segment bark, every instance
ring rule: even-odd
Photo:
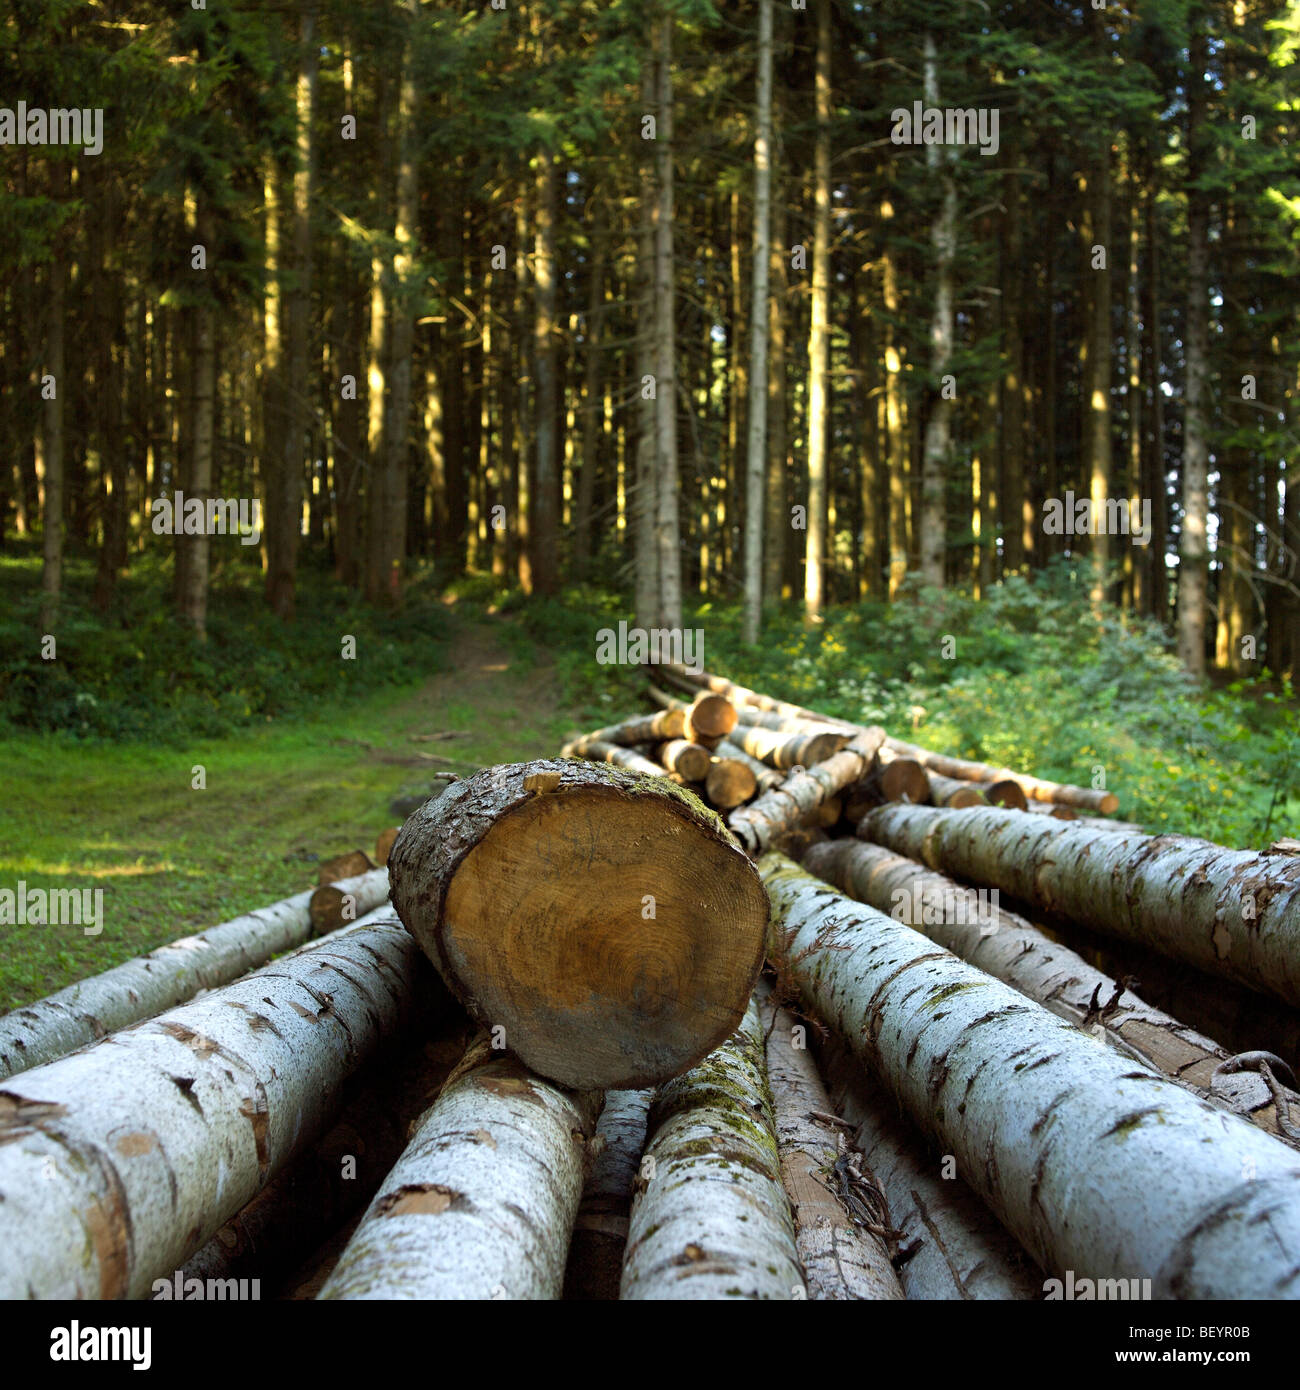
[[[645,1144],[648,1113],[653,1091],[643,1090],[607,1092],[591,1149],[591,1165],[574,1225],[563,1292],[566,1300],[617,1300],[634,1190]]]
[[[805,1297],[788,1198],[783,1187],[760,1021],[755,1003],[749,1003],[736,1033],[693,1069],[662,1086],[655,1095],[649,1118],[650,1139],[642,1169],[644,1187],[633,1203],[621,1288],[622,1299],[785,1299]]]
[[[921,575],[926,583],[942,588],[945,578],[946,536],[946,486],[952,448],[952,421],[953,399],[940,388],[952,357],[955,330],[954,285],[957,227],[957,193],[950,152],[938,144],[926,145],[927,176],[941,186],[941,199],[931,231],[935,265],[934,297],[930,331],[930,368],[935,395],[926,424],[922,461],[921,491],[922,495],[919,530]],[[936,43],[932,33],[925,36],[924,86],[927,106],[934,108],[940,106]]]
[[[986,804],[981,785],[945,776],[929,770],[926,774],[929,790],[929,800],[936,806],[963,809],[978,805]]]
[[[882,914],[846,899],[779,856],[769,855],[762,866],[775,911],[772,946],[818,1014],[841,1035],[915,1120],[956,1160],[957,1169],[1043,1269],[1078,1279],[1151,1279],[1155,1298],[1296,1297],[1300,1286],[1300,1158],[1246,1121],[1207,1105],[1176,1084],[1106,1049],[1067,1023]]]
[[[831,1104],[808,1047],[793,1040],[803,1036],[790,1013],[775,1006],[767,989],[762,991],[767,1063],[783,1179],[791,1205],[796,1234],[796,1251],[804,1271],[810,1300],[900,1300],[905,1296],[890,1261],[890,1251],[881,1236],[859,1228],[865,1218],[855,1217],[833,1186],[838,1155],[834,1140],[816,1117],[830,1113]]]
[[[582,1191],[586,1145],[594,1129],[602,1097],[596,1092],[568,1092],[534,1075],[517,1059],[494,1050],[486,1033],[472,1043],[377,1194],[319,1296],[321,1300],[556,1299],[561,1294],[569,1240]]]
[[[654,1084],[691,1066],[729,1035],[742,1016],[762,959],[766,904],[754,870],[718,818],[665,779],[582,763],[551,760],[485,769],[428,802],[405,823],[388,862],[396,909],[456,995],[484,1027],[504,1027],[507,1046],[538,1074],[583,1089],[631,1089]]]
[[[654,714],[634,716],[594,732],[589,737],[593,739],[625,746],[633,746],[683,737],[684,733],[686,712],[684,707],[662,711]]]
[[[754,855],[767,848],[783,835],[798,826],[802,818],[846,787],[861,779],[872,764],[884,735],[881,729],[864,732],[845,747],[836,750],[824,760],[810,760],[817,764],[789,774],[780,785],[764,792],[754,803],[730,815],[729,824],[749,852]]]
[[[90,1048],[6,1081],[0,1102],[0,1295],[10,1298],[140,1298],[177,1269],[329,1123],[345,1081],[419,1012],[426,975],[415,943],[384,908],[365,922],[167,1014],[117,1034]]]
[[[784,199],[779,184],[772,215],[771,277],[767,427],[767,458],[764,598],[771,603],[782,597],[782,581],[791,519],[786,496],[788,468],[786,420],[786,315],[788,307],[788,256]]]
[[[369,1193],[375,1191],[404,1148],[410,1127],[435,1100],[443,1083],[469,1041],[458,1032],[447,1039],[420,1043],[404,1039],[354,1080],[337,1123],[308,1151],[296,1159],[183,1266],[181,1280],[260,1278],[264,1290],[276,1287],[342,1224],[363,1211]]]
[[[330,885],[341,879],[354,877],[370,872],[376,868],[376,864],[365,851],[355,850],[324,862],[318,869],[317,885]]]
[[[1093,244],[1105,248],[1106,265],[1088,270],[1091,288],[1085,383],[1089,401],[1086,416],[1086,458],[1094,516],[1106,516],[1106,501],[1111,491],[1112,461],[1111,417],[1112,353],[1111,296],[1111,258],[1115,251],[1111,238],[1110,133],[1106,130],[1099,139],[1087,190],[1090,227],[1085,235],[1085,251],[1090,265]],[[1093,576],[1091,595],[1094,606],[1099,606],[1106,597],[1111,538],[1105,525],[1099,525],[1091,537]],[[1102,28],[1101,16],[1094,11],[1090,17],[1097,30]]]
[[[46,318],[46,360],[38,374],[53,377],[53,394],[43,401],[40,452],[43,500],[42,517],[43,534],[40,621],[43,634],[51,634],[58,625],[62,586],[64,530],[64,457],[63,453],[64,395],[67,388],[64,369],[64,298],[65,270],[57,251],[48,266]]]
[[[184,494],[206,502],[212,492],[216,398],[216,300],[212,291],[204,289],[201,301],[192,309],[193,349],[191,367],[191,402],[188,458],[184,478]],[[176,536],[175,601],[179,617],[201,637],[206,635],[211,540],[204,527],[197,533]],[[200,192],[194,231],[196,241],[205,247],[209,259],[216,259],[215,225],[207,193]]]
[[[756,134],[754,152],[755,183],[753,241],[753,272],[751,322],[751,353],[746,483],[744,641],[755,644],[760,632],[763,595],[763,542],[767,460],[767,428],[768,282],[770,239],[773,18],[773,0],[759,0],[759,15]]]
[[[862,837],[967,880],[999,888],[1024,902],[1064,915],[1105,935],[1135,941],[1162,954],[1277,997],[1294,1006],[1300,1002],[1300,958],[1295,927],[1300,907],[1300,857],[1230,850],[1192,837],[1106,831],[990,807],[956,812],[893,805],[870,814],[859,831]]]
[[[808,442],[808,507],[806,536],[804,609],[807,622],[819,620],[824,600],[828,485],[828,440],[831,408],[829,347],[831,178],[830,167],[831,69],[831,25],[830,0],[816,0],[817,34],[815,72],[814,211],[814,235],[810,311],[807,436]]]
[[[1069,948],[1054,941],[1019,916],[946,877],[880,847],[845,839],[809,848],[801,861],[808,871],[864,903],[923,933],[936,943],[1081,1028],[1199,1095],[1239,1114],[1296,1148],[1300,1146],[1300,1094],[1284,1092],[1282,1120],[1290,1136],[1279,1123],[1279,1108],[1271,1088],[1259,1072],[1218,1072],[1232,1057],[1226,1048],[1149,1004]]]
[[[320,932],[309,911],[315,893],[307,891],[186,938],[182,938],[0,1017],[0,1079],[44,1064],[193,998],[199,991],[217,988],[266,963],[271,957],[302,945]],[[354,921],[381,905],[388,898],[387,874],[381,872],[336,886],[355,897]]]
[[[644,630],[658,626],[660,618],[659,556],[656,535],[658,509],[656,397],[647,394],[647,382],[655,375],[655,225],[656,207],[653,166],[647,158],[640,177],[637,252],[638,299],[635,386],[636,397],[635,478],[632,488],[632,521],[635,552],[635,609],[638,623]],[[643,115],[649,115],[657,100],[654,62],[643,63],[640,94]]]
[[[923,1137],[898,1114],[897,1105],[883,1094],[844,1045],[832,1038],[818,1050],[834,1109],[851,1125],[853,1143],[885,1193],[889,1217],[899,1245],[899,1278],[908,1300],[1029,1300],[1042,1298],[1042,1275],[971,1189],[961,1179],[939,1177],[939,1164],[926,1148]]]

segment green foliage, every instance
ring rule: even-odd
[[[169,592],[170,566],[142,563],[121,583],[112,619],[104,621],[89,606],[94,571],[87,562],[70,563],[55,661],[44,661],[38,644],[39,560],[33,556],[0,564],[0,723],[16,728],[60,732],[75,739],[146,738],[154,742],[224,735],[249,725],[302,714],[314,701],[355,697],[385,686],[402,685],[440,668],[447,618],[435,594],[415,583],[400,612],[373,610],[328,577],[305,570],[301,573],[297,621],[286,626],[273,616],[262,599],[260,571],[229,568],[214,586],[207,642],[200,642],[172,613]],[[343,635],[356,638],[356,659],[341,659]]]

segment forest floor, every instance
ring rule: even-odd
[[[22,950],[0,956],[0,1011],[11,1009],[171,940],[316,885],[316,863],[358,847],[372,853],[379,832],[400,820],[388,808],[393,798],[429,791],[438,773],[467,774],[479,766],[554,754],[581,719],[563,708],[550,658],[508,621],[463,604],[450,606],[451,632],[441,671],[423,680],[336,707],[319,705],[307,719],[291,719],[178,749],[137,742],[76,745],[36,734],[0,739],[0,883],[30,888],[103,888],[103,931],[91,937],[75,926],[27,926]],[[195,764],[204,767],[206,789],[191,789]],[[456,738],[417,742],[415,735],[444,733]]]

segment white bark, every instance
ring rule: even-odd
[[[853,1142],[885,1192],[893,1229],[897,1232],[900,1255],[899,1278],[908,1300],[1030,1300],[1042,1298],[1042,1273],[961,1178],[941,1176],[940,1158],[930,1153],[922,1135],[897,1113],[897,1105],[868,1077],[861,1064],[843,1044],[833,1040],[818,1051],[835,1111],[854,1126]]]
[[[621,1290],[622,1299],[789,1299],[807,1296],[796,1252],[789,1201],[782,1184],[761,1029],[756,1006],[752,1001],[736,1034],[692,1070],[658,1088],[648,1124],[652,1136],[643,1161],[644,1188],[633,1205]]]
[[[1170,1081],[1134,1064],[891,918],[851,901],[778,855],[767,855],[761,869],[775,908],[773,948],[818,1014],[843,1037],[913,1117],[956,1161],[956,1169],[1042,1267],[1063,1278],[1150,1279],[1155,1297],[1252,1298],[1300,1297],[1300,1157],[1247,1122],[1201,1101]]]
[[[315,934],[309,908],[314,892],[308,891],[168,944],[0,1017],[0,1079],[57,1059],[71,1051],[193,998],[199,991],[219,987],[264,964],[271,957],[300,946]],[[355,897],[357,920],[388,899],[387,871],[378,870],[332,886]]]
[[[1300,1005],[1300,857],[1230,850],[1192,837],[1103,831],[999,808],[972,808],[959,811],[892,805],[870,813],[858,832],[865,838],[958,877],[987,885],[1109,935],[1131,941],[1212,974],[1224,975],[1294,1006]]]
[[[792,1015],[773,1004],[768,987],[760,988],[768,1070],[784,1181],[791,1203],[796,1231],[796,1248],[805,1276],[810,1300],[898,1300],[904,1297],[883,1239],[857,1224],[835,1189],[834,1167],[840,1156],[836,1136],[814,1117],[830,1113],[831,1103],[805,1042],[795,1045],[796,1025]]]
[[[881,847],[847,838],[813,846],[802,856],[804,868],[858,900],[919,931],[974,966],[1007,983],[1061,1017],[1089,1031],[1200,1096],[1246,1117],[1295,1148],[1298,1140],[1282,1132],[1273,1090],[1258,1071],[1216,1073],[1231,1055],[1216,1042],[1148,1004],[1066,946],[1057,943],[1022,918],[948,878]],[[1284,1091],[1285,1123],[1300,1136],[1300,1095]]]
[[[393,1168],[319,1295],[322,1300],[557,1299],[561,1293],[569,1240],[582,1191],[586,1143],[593,1131],[602,1098],[598,1092],[569,1092],[534,1075],[514,1057],[492,1049],[489,1035],[483,1033],[471,1046]]]
[[[415,1014],[423,985],[434,986],[414,941],[387,909],[205,997],[103,1040],[100,1044],[10,1079],[0,1091],[0,1298],[144,1298],[157,1278],[168,1277],[264,1186],[290,1156],[326,1128],[346,1080]]]

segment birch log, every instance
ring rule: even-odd
[[[748,754],[729,739],[722,739],[713,750],[718,757],[739,762],[748,768],[754,777],[757,790],[764,791],[780,785],[784,778],[782,773]]]
[[[761,1029],[756,1006],[751,1002],[735,1035],[692,1070],[659,1088],[651,1108],[644,1185],[633,1205],[620,1293],[623,1299],[793,1299],[807,1296],[796,1252],[790,1205],[782,1183]]]
[[[482,1033],[471,1045],[388,1176],[319,1295],[322,1300],[555,1299],[561,1294],[570,1236],[582,1191],[585,1151],[600,1108],[599,1092],[569,1092],[534,1075],[517,1059],[492,1048],[490,1035]]]
[[[314,934],[323,935],[356,922],[389,900],[389,880],[386,866],[366,872],[354,878],[318,887],[310,896],[309,912]]]
[[[258,1277],[265,1293],[282,1282],[352,1215],[360,1216],[367,1200],[403,1151],[411,1124],[436,1100],[438,1092],[468,1043],[460,1026],[449,1038],[435,1040],[399,1039],[349,1084],[345,1105],[329,1132],[293,1161],[196,1253],[179,1273],[182,1290],[186,1280]],[[178,1296],[162,1290],[155,1298]]]
[[[921,807],[890,806],[868,813],[858,834],[932,867],[992,887],[1110,935],[1125,939],[1277,997],[1293,1006],[1300,1004],[1300,857],[1229,850],[1197,838],[1102,831],[999,808],[974,808],[960,813]]]
[[[722,677],[705,673],[692,673],[679,664],[661,663],[657,668],[663,678],[675,687],[696,695],[703,690],[725,697],[738,709],[748,706],[798,720],[809,720],[835,729],[850,738],[861,731],[861,727],[846,721],[833,719],[816,711],[768,696],[732,682]]]
[[[805,817],[843,789],[862,778],[871,767],[884,733],[880,728],[865,731],[843,748],[817,764],[788,774],[781,784],[765,792],[749,805],[732,812],[727,821],[751,855],[760,852],[797,827]]]
[[[612,764],[645,776],[664,777],[667,769],[633,749],[610,743],[593,736],[584,736],[566,743],[561,750],[561,757],[567,759],[581,759]]]
[[[987,1207],[959,1177],[943,1175],[943,1157],[929,1153],[922,1135],[900,1116],[895,1102],[883,1093],[844,1044],[833,1039],[819,1047],[818,1055],[834,1110],[850,1124],[853,1142],[886,1194],[890,1219],[899,1241],[899,1279],[908,1300],[1035,1300],[1043,1297],[1043,1275]]]
[[[665,779],[580,762],[547,760],[485,769],[428,803],[406,822],[389,859],[397,911],[452,990],[484,1028],[504,1027],[506,1045],[538,1074],[579,1089],[636,1089],[681,1073],[728,1037],[742,1018],[762,961],[768,905],[757,873],[717,816]]]
[[[661,744],[656,750],[656,757],[663,767],[678,774],[687,782],[696,783],[703,782],[709,773],[712,755],[708,749],[683,739],[675,739]]]
[[[346,1079],[375,1055],[381,1043],[429,1008],[435,982],[412,939],[386,909],[232,984],[72,1055],[8,1080],[0,1094],[0,1298],[142,1298],[157,1279],[170,1277],[211,1235],[253,1198],[294,1152],[326,1128]]]
[[[704,783],[705,793],[710,803],[719,810],[729,811],[751,799],[757,789],[757,779],[746,762],[734,758],[711,756]]]
[[[1152,1006],[1065,946],[1054,942],[1021,917],[999,906],[996,893],[971,889],[881,847],[845,838],[809,848],[802,865],[811,873],[870,906],[919,931],[974,966],[999,979],[1079,1027],[1084,1028],[1202,1097],[1244,1116],[1294,1148],[1300,1138],[1300,1095],[1281,1087],[1281,1115],[1274,1090],[1259,1072],[1219,1072],[1232,1055],[1216,1042]]]
[[[737,726],[731,737],[733,742],[751,756],[778,770],[786,771],[796,767],[803,767],[823,761],[839,750],[849,741],[847,736],[835,732],[803,734],[786,734],[750,726]]]
[[[929,799],[936,806],[958,809],[964,809],[979,805],[986,804],[983,789],[987,784],[978,784],[945,776],[928,770],[926,774],[929,790]]]
[[[617,1300],[627,1240],[631,1202],[645,1144],[649,1107],[653,1094],[652,1090],[608,1091],[590,1150],[590,1166],[576,1220],[568,1259],[564,1292],[565,1299]]]
[[[307,891],[172,943],[69,986],[46,998],[0,1017],[0,1080],[47,1062],[191,999],[201,990],[217,988],[262,965],[273,956],[298,947],[318,933],[310,912],[315,893]],[[361,917],[387,899],[387,873],[378,871],[334,885],[340,896],[351,892]]]
[[[775,1006],[767,988],[760,988],[768,1070],[783,1177],[795,1224],[797,1253],[804,1271],[810,1300],[897,1300],[904,1296],[883,1238],[857,1225],[836,1189],[835,1165],[840,1158],[836,1135],[818,1124],[817,1116],[829,1113],[831,1104],[808,1047],[795,1047],[796,1022],[787,1011]]]
[[[590,737],[606,742],[624,746],[634,746],[660,742],[683,737],[685,725],[685,709],[673,708],[650,714],[634,716],[615,724],[594,732]]]
[[[956,1159],[956,1169],[1042,1267],[1055,1275],[1111,1280],[1151,1279],[1155,1298],[1300,1298],[1300,1157],[1248,1122],[1202,1101],[1167,1079],[1140,1067],[899,923],[849,899],[779,855],[767,855],[761,868],[774,905],[773,949],[819,1016],[841,1035],[915,1120]]]
[[[667,711],[680,712],[683,718],[682,736],[710,747],[715,740],[728,736],[737,725],[737,711],[726,697],[692,689],[693,700],[687,701],[681,700],[651,684],[648,689],[651,697]]]

